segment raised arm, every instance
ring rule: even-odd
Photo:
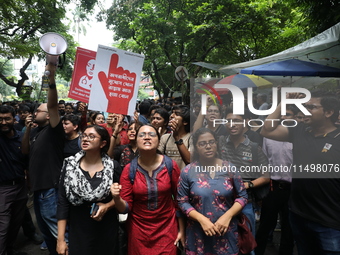
[[[22,152],[24,155],[28,155],[30,151],[30,136],[31,130],[33,123],[33,118],[32,114],[31,114],[27,116],[25,120],[26,131],[25,132],[22,140],[22,144],[21,148]]]
[[[277,107],[275,111],[267,117],[261,130],[261,135],[267,138],[280,141],[288,141],[289,131],[288,133],[288,128],[281,125],[278,124],[280,124],[281,114],[281,102]]]
[[[48,110],[50,119],[49,120],[51,127],[56,127],[60,121],[60,117],[58,109],[58,98],[55,80],[56,68],[57,68],[54,64],[50,63],[46,66],[45,70],[50,72],[49,76],[48,74],[49,80],[49,86],[47,98],[48,98],[47,105]]]
[[[112,135],[110,139],[110,146],[107,153],[112,159],[114,155],[114,148],[120,144],[120,133],[122,130],[124,124],[123,119],[124,121],[124,116],[122,115],[117,115],[115,114],[113,118],[115,119],[112,124],[113,124],[112,131]]]
[[[193,133],[199,129],[199,128],[203,127],[204,120],[205,116],[203,115],[202,114],[200,110],[198,117],[197,115],[197,117],[195,122],[193,126],[193,131],[192,131]]]
[[[183,161],[186,165],[190,163],[190,158],[191,156],[189,150],[184,143],[180,144],[176,144],[179,152]],[[172,121],[171,121],[169,125],[173,132],[173,137],[177,142],[180,138],[180,135],[178,131],[179,131],[178,121],[176,120]]]
[[[87,105],[85,103],[81,102],[80,101],[78,108],[81,113],[81,117],[80,122],[79,129],[82,133],[84,131],[87,125]]]

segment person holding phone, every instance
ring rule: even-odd
[[[117,212],[113,209],[115,205],[110,192],[110,188],[111,184],[118,181],[121,173],[121,168],[118,162],[111,159],[106,153],[110,144],[110,137],[107,130],[103,127],[96,125],[86,127],[81,137],[81,148],[83,149],[74,156],[69,157],[64,160],[61,177],[59,191],[59,198],[57,211],[58,229],[57,250],[58,254],[86,255],[97,254],[115,254],[117,249],[118,235],[118,225],[119,227]],[[67,244],[65,240],[65,235],[67,223],[68,227],[69,243]]]

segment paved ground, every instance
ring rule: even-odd
[[[15,250],[28,253],[30,255],[49,255],[49,252],[46,250],[42,251],[41,249],[40,251],[40,245],[37,245],[24,236],[24,235],[21,228],[16,241],[16,243]],[[37,231],[39,231],[38,226],[37,228],[36,220],[33,207],[31,207],[30,210],[33,221],[36,227]]]
[[[17,239],[16,246],[16,250],[27,253],[30,255],[49,255],[49,251],[41,251],[40,249],[40,245],[36,245],[29,241],[23,234],[21,229]],[[278,255],[280,232],[279,231],[275,232],[274,231],[273,242],[267,245],[267,249],[265,255]],[[34,211],[32,207],[30,210],[34,222],[36,225]],[[294,255],[297,255],[297,252],[295,250]],[[97,255],[101,255],[99,254],[94,254]]]

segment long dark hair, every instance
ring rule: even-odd
[[[180,112],[179,116],[181,116],[183,120],[183,122],[187,122],[187,125],[184,126],[185,131],[189,133],[190,131],[190,110],[189,106],[185,105],[177,105],[172,108],[172,112],[174,110],[180,110]]]
[[[105,117],[104,114],[103,114],[100,112],[95,112],[91,117],[91,123],[95,123],[95,121],[98,115],[102,115],[104,117],[104,121],[105,121]],[[94,125],[96,124],[91,124]]]
[[[158,108],[157,108],[154,113],[154,114],[158,113],[164,120],[164,126],[167,126],[169,122],[169,119],[170,115],[168,111],[162,107]]]

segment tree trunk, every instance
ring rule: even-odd
[[[24,95],[25,91],[22,90],[23,84],[24,86],[25,81],[29,79],[25,72],[29,65],[31,64],[32,56],[30,56],[24,65],[20,70],[20,76],[22,77],[18,82],[16,85],[16,91],[18,96],[21,97]]]

